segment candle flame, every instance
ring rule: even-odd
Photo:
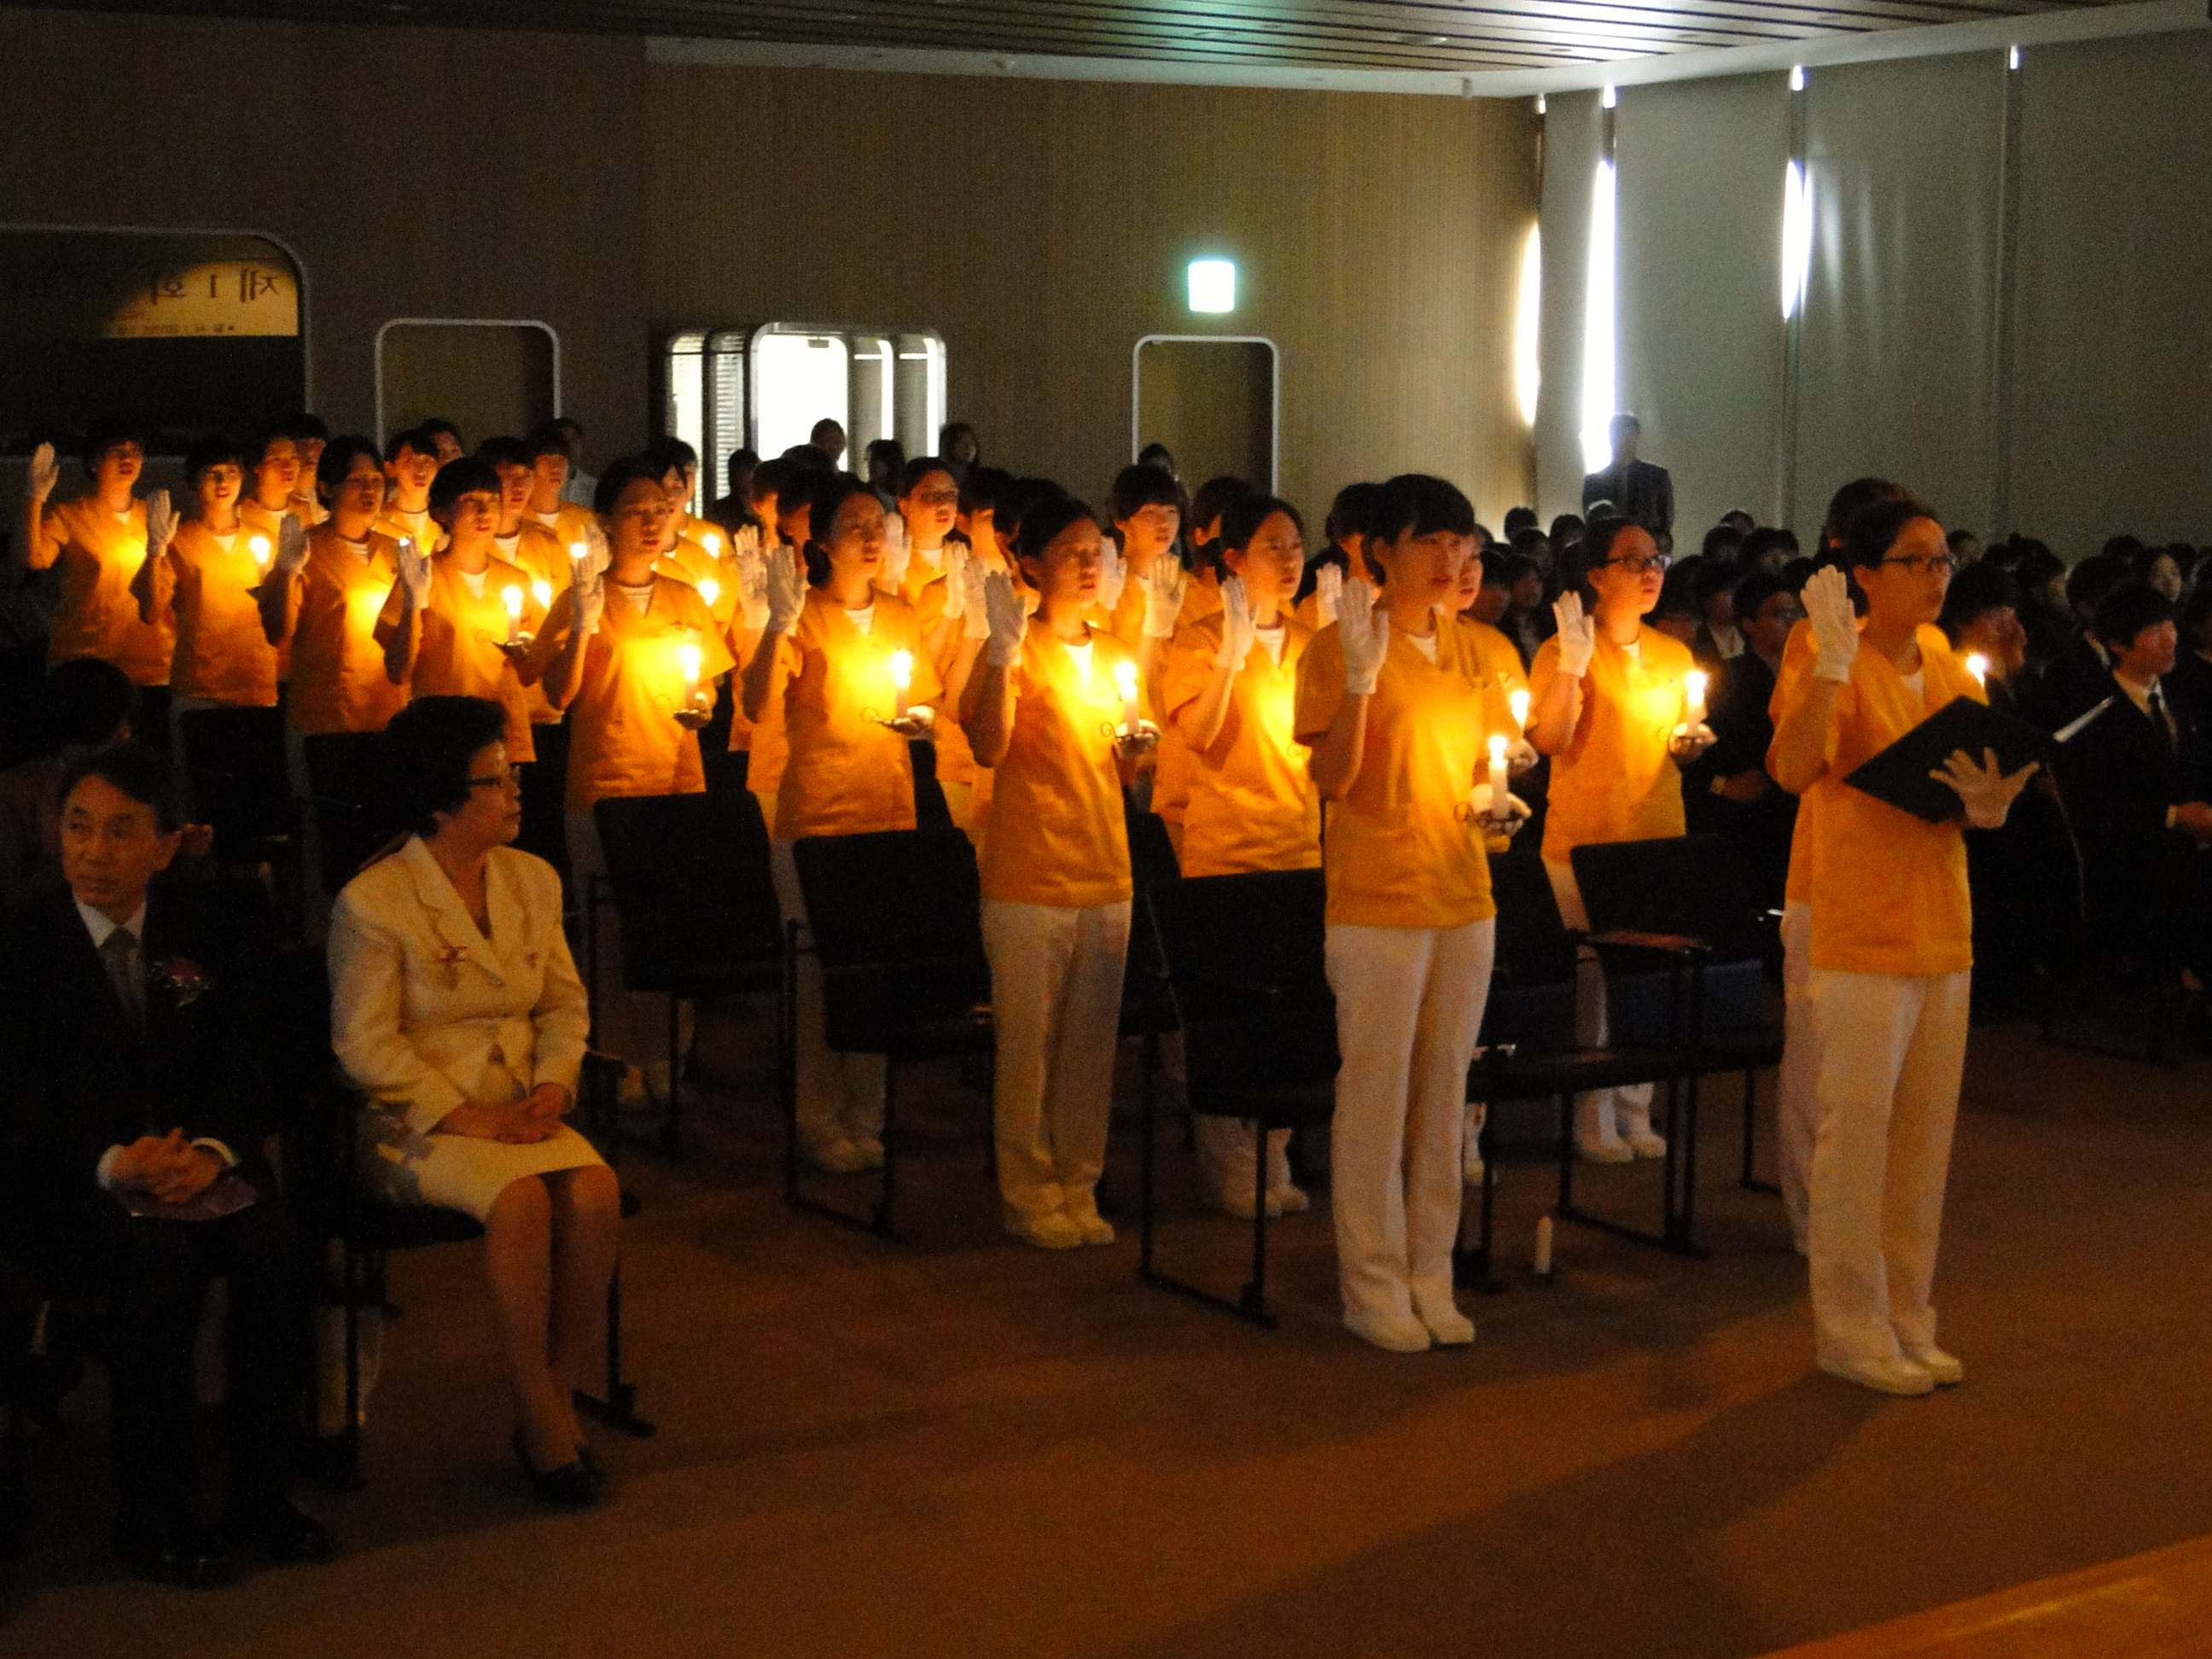
[[[1509,704],[1516,726],[1526,730],[1530,704],[1530,693],[1526,690],[1515,690],[1509,694]]]
[[[1134,695],[1137,684],[1137,669],[1133,661],[1125,659],[1116,663],[1114,671],[1114,677],[1116,686],[1121,696],[1126,698]]]
[[[687,682],[695,683],[700,678],[702,660],[701,648],[696,644],[686,643],[678,647],[678,657],[684,677]]]
[[[1983,653],[1974,653],[1967,655],[1965,659],[1965,666],[1978,684],[1985,686],[1989,665],[1989,659]]]
[[[1488,740],[1488,750],[1491,761],[1493,765],[1504,763],[1508,745],[1508,738],[1501,734],[1492,734]]]
[[[1686,675],[1686,684],[1688,701],[1694,705],[1701,705],[1705,699],[1709,677],[1706,672],[1693,670]]]
[[[889,659],[889,666],[893,684],[902,691],[910,687],[914,658],[910,651],[900,650],[892,653]]]
[[[519,586],[508,585],[503,589],[502,599],[509,617],[520,620],[523,609],[523,591]]]
[[[720,538],[710,532],[702,536],[702,542],[706,551],[711,556],[719,557],[720,550]]]
[[[581,540],[570,544],[568,550],[571,562],[580,564],[587,560],[589,554],[588,544]]]
[[[267,538],[258,534],[250,538],[249,548],[257,563],[266,566],[270,561],[270,546]]]
[[[553,598],[553,588],[550,582],[543,579],[536,579],[532,583],[532,595],[540,607],[549,607]]]
[[[703,602],[711,606],[717,601],[720,592],[720,584],[714,579],[710,577],[701,580],[697,585],[696,590]]]

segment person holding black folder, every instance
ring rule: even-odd
[[[1792,633],[1776,694],[1777,731],[1767,763],[1778,783],[1802,797],[1810,910],[1808,1000],[1819,1036],[1808,1244],[1819,1365],[1823,1370],[1883,1393],[1911,1396],[1963,1380],[1962,1364],[1937,1346],[1931,1297],[1943,1194],[1964,1062],[1969,1005],[1972,919],[1962,827],[1997,828],[2036,766],[2004,774],[1990,750],[1978,766],[1961,750],[1924,775],[1958,795],[1960,812],[1936,823],[1847,781],[1937,712],[1960,698],[1985,702],[1982,689],[1936,626],[1953,567],[1943,529],[1928,509],[1908,500],[1870,506],[1850,522],[1838,562],[1817,571],[1803,590],[1808,621]],[[1854,580],[1865,597],[1863,626],[1850,592]]]

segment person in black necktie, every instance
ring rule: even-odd
[[[2106,593],[2096,610],[2095,632],[2112,661],[2106,702],[2063,747],[2057,770],[2061,789],[2082,856],[2088,912],[2133,956],[2158,969],[2191,973],[2202,981],[2208,970],[2205,849],[2212,845],[2212,814],[2203,735],[2168,702],[2161,683],[2174,666],[2179,635],[2169,600],[2145,584],[2130,582]]]
[[[0,1057],[11,1088],[13,1167],[34,1272],[96,1288],[110,1306],[103,1346],[111,1382],[118,1549],[135,1571],[160,1582],[206,1586],[232,1577],[230,1546],[286,1562],[322,1559],[332,1553],[330,1535],[290,1499],[307,1389],[312,1257],[283,1209],[259,1148],[266,1130],[265,1093],[255,1063],[257,951],[212,890],[159,882],[182,837],[178,799],[166,756],[127,744],[78,757],[62,777],[62,887],[27,906],[0,945]],[[205,1287],[225,1278],[228,1474],[223,1532],[203,1525],[194,1431],[193,1357]]]
[[[1605,469],[1584,477],[1581,498],[1585,515],[1600,502],[1611,502],[1613,516],[1624,518],[1648,531],[1655,538],[1671,535],[1674,509],[1671,477],[1667,470],[1637,458],[1641,423],[1634,415],[1624,412],[1614,416],[1609,426],[1613,449],[1611,464]]]
[[[1692,830],[1717,832],[1728,839],[1759,905],[1778,908],[1782,904],[1798,800],[1771,781],[1764,763],[1775,731],[1770,707],[1790,632],[1805,616],[1794,587],[1778,575],[1756,570],[1735,586],[1732,602],[1745,648],[1724,663],[1710,693],[1709,722],[1717,741],[1685,770],[1685,799]]]

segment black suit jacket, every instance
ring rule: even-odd
[[[2206,799],[2203,747],[2199,734],[2184,713],[2172,707],[2179,736],[2171,746],[2159,734],[2148,717],[2108,675],[2106,688],[2112,703],[2063,746],[2057,770],[2061,790],[2082,857],[2090,903],[2094,909],[2124,915],[2172,906],[2194,858],[2192,839],[2165,826],[2168,809],[2185,801]]]
[[[265,1035],[256,1015],[265,988],[260,943],[223,908],[217,890],[158,882],[150,894],[141,951],[146,978],[143,1031],[126,1014],[67,889],[45,895],[20,913],[0,945],[0,1089],[5,1089],[14,1171],[25,1220],[40,1231],[66,1224],[72,1210],[99,1195],[95,1168],[107,1147],[181,1127],[189,1137],[220,1139],[241,1159],[243,1172],[269,1191],[258,1149],[270,1126],[268,1092],[257,1053]]]
[[[1672,531],[1674,507],[1670,474],[1663,467],[1639,459],[1631,462],[1625,470],[1616,467],[1584,476],[1581,500],[1585,514],[1599,501],[1609,501],[1620,515],[1656,535]]]

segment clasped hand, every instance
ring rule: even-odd
[[[143,1136],[125,1146],[109,1168],[114,1183],[147,1193],[161,1204],[185,1204],[206,1188],[226,1168],[222,1158],[212,1150],[193,1145],[180,1127],[162,1136]]]
[[[918,706],[898,716],[878,720],[878,723],[902,736],[912,739],[929,737],[934,730],[934,711],[927,706]]]
[[[1972,827],[1989,830],[2002,827],[2012,804],[2040,766],[2033,761],[2009,775],[2002,771],[1994,749],[1984,749],[1983,764],[1978,768],[1964,750],[1954,750],[1942,768],[1932,769],[1929,777],[1948,786],[1960,797],[1966,822]]]
[[[1717,735],[1708,725],[1701,721],[1693,726],[1686,722],[1676,725],[1669,738],[1669,752],[1678,763],[1686,763],[1694,761],[1717,742]]]
[[[511,1145],[536,1144],[558,1134],[570,1099],[568,1091],[556,1085],[544,1083],[520,1101],[500,1103],[471,1101],[449,1112],[435,1127],[434,1133],[495,1140]]]

